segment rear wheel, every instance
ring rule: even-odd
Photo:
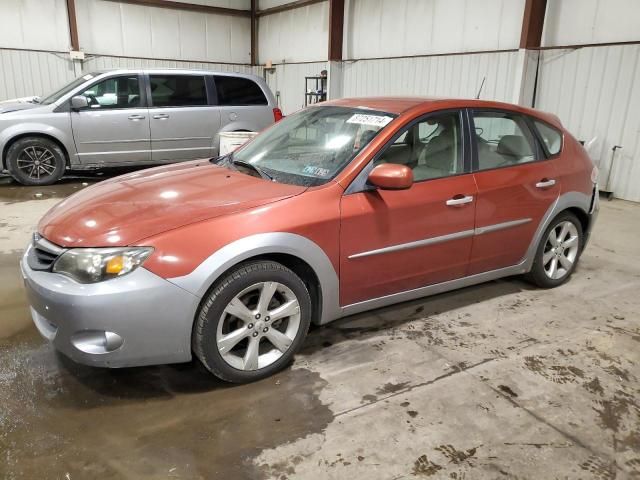
[[[583,233],[581,224],[575,215],[569,212],[563,212],[555,218],[545,232],[537,250],[532,269],[527,275],[527,279],[542,288],[550,288],[560,285],[569,279],[575,269],[581,253],[583,244]]]
[[[48,185],[56,182],[63,176],[65,168],[65,155],[61,148],[54,142],[48,139],[39,137],[25,137],[14,142],[7,151],[7,167],[13,178],[23,185]]]
[[[280,264],[272,261],[259,261],[241,265],[218,283],[206,298],[197,319],[192,340],[194,353],[211,372],[223,380],[236,383],[245,383],[270,376],[287,365],[303,342],[309,327],[311,315],[311,302],[308,290],[302,281],[294,272]]]

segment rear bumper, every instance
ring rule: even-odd
[[[586,247],[590,239],[592,230],[599,213],[600,206],[599,193],[599,189],[597,183],[593,189],[592,197],[590,206],[588,227],[584,233],[584,247]]]
[[[183,362],[191,360],[191,332],[193,320],[199,299],[193,295],[143,268],[139,268],[126,276],[94,284],[81,284],[61,274],[31,270],[26,260],[30,246],[21,261],[21,269],[34,323],[41,334],[53,343],[55,348],[78,363],[95,366],[112,367],[124,367]]]

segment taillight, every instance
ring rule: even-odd
[[[284,116],[282,112],[279,108],[275,107],[277,108],[273,108],[274,121],[277,122],[281,120]]]

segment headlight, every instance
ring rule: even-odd
[[[57,259],[53,267],[53,272],[61,273],[70,277],[81,283],[94,283],[125,275],[131,272],[141,265],[152,252],[154,248],[148,247],[129,247],[125,248],[80,248],[68,250]]]

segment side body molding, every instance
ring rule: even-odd
[[[299,258],[307,263],[315,272],[319,280],[322,296],[321,302],[322,308],[320,325],[341,317],[339,302],[339,281],[338,276],[330,260],[324,251],[317,244],[305,237],[296,234],[284,232],[274,232],[253,235],[235,241],[225,246],[211,255],[192,272],[187,275],[167,279],[171,282],[200,298],[204,296],[211,285],[226,271],[235,265],[243,261],[256,256],[268,254],[288,254]]]

